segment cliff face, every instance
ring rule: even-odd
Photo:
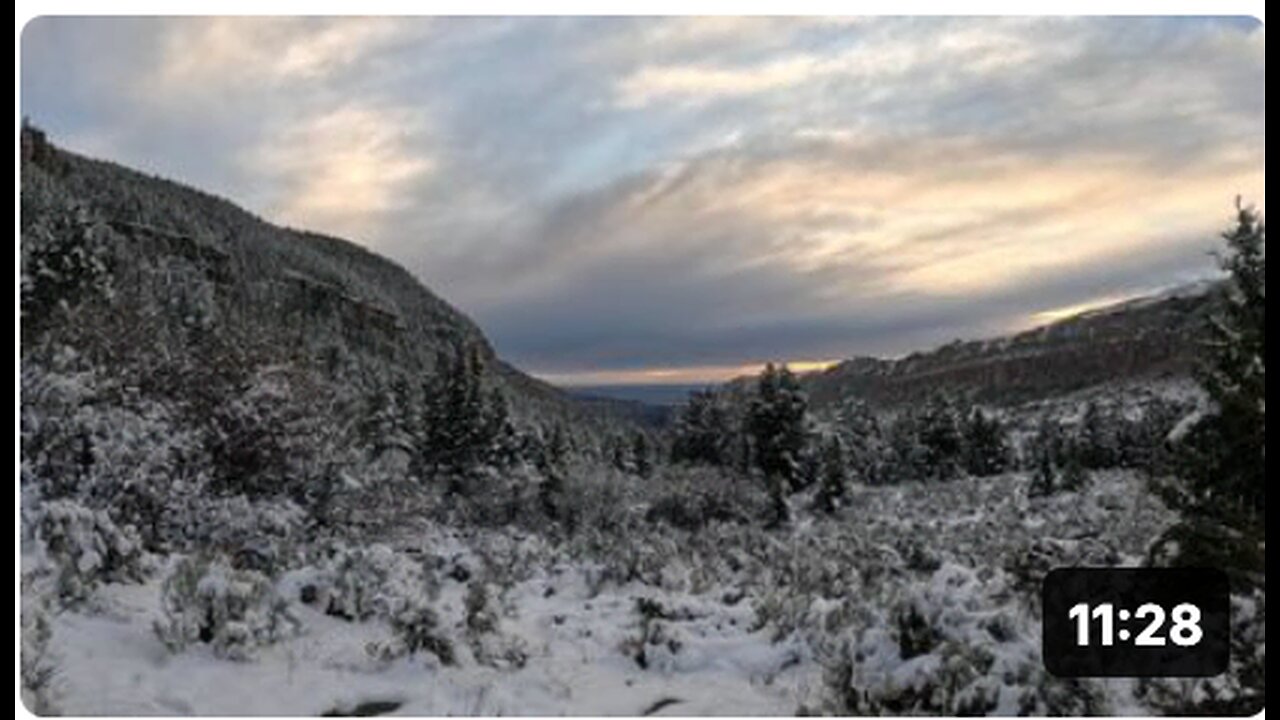
[[[1217,284],[1203,284],[1160,296],[1129,302],[1083,314],[1036,329],[993,340],[958,342],[898,359],[854,358],[822,372],[805,376],[804,383],[815,406],[829,405],[847,397],[858,397],[882,406],[916,401],[936,391],[956,393],[984,403],[1001,404],[1021,402],[1069,392],[1108,382],[1163,379],[1189,375],[1194,365],[1204,327],[1223,289]]]

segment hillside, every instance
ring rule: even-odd
[[[1202,331],[1221,292],[1221,284],[1206,283],[1090,311],[1034,329],[997,339],[953,342],[930,351],[917,352],[896,360],[862,357],[847,360],[822,372],[805,375],[802,381],[816,407],[828,406],[847,397],[857,397],[878,405],[892,405],[919,400],[937,391],[948,391],[985,404],[1012,404],[1070,393],[1103,383],[1186,378],[1193,367]]]
[[[257,352],[254,363],[299,363],[322,370],[329,379],[378,393],[393,386],[414,386],[430,375],[439,354],[473,348],[483,360],[487,382],[507,394],[517,419],[627,423],[628,409],[605,402],[586,403],[503,362],[474,322],[421,284],[406,269],[354,243],[314,233],[275,226],[218,197],[111,163],[86,158],[51,145],[39,130],[24,128],[22,135],[21,225],[23,261],[22,343],[24,355],[42,345],[66,346],[96,354],[99,366],[119,367],[117,354],[143,348],[169,359],[189,356],[199,363],[213,358],[198,355],[213,344],[236,353]],[[92,319],[105,322],[97,338],[75,325]]]

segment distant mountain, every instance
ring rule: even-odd
[[[335,383],[377,392],[404,385],[418,386],[432,371],[439,353],[472,348],[484,360],[487,383],[504,391],[517,418],[588,422],[588,429],[612,422],[632,423],[630,412],[610,402],[584,402],[503,362],[474,322],[421,284],[406,269],[352,242],[268,223],[225,200],[177,183],[56,148],[38,129],[24,128],[21,135],[22,346],[24,355],[42,346],[65,346],[92,357],[107,373],[124,354],[152,353],[156,371],[139,373],[138,384],[154,384],[183,365],[226,362],[213,348],[252,357],[252,363],[302,363],[320,369]]]
[[[689,393],[714,387],[714,383],[703,383],[701,384],[620,384],[577,386],[569,386],[565,389],[577,397],[604,398],[611,398],[629,401],[634,401],[657,406],[669,406],[681,404],[687,400]]]
[[[821,372],[806,374],[802,379],[814,406],[823,407],[853,396],[884,406],[916,401],[936,391],[948,391],[984,403],[1007,404],[1049,397],[1115,381],[1172,379],[1191,375],[1205,326],[1224,289],[1221,282],[1203,282],[1089,311],[1031,330],[989,340],[957,341],[927,352],[918,352],[899,359],[853,358]]]

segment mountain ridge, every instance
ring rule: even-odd
[[[983,339],[957,340],[895,358],[853,356],[823,370],[798,374],[814,408],[827,408],[850,398],[889,407],[921,400],[940,390],[986,404],[1013,404],[1060,395],[1111,382],[1167,379],[1190,376],[1198,357],[1197,340],[1225,289],[1225,280],[1204,280],[1109,304],[1018,332]],[[721,386],[734,394],[749,391],[755,379],[741,376]]]
[[[41,130],[26,126],[21,135],[22,182],[20,218],[24,272],[23,346],[46,330],[43,315],[67,300],[53,297],[45,308],[29,305],[39,277],[27,277],[26,266],[50,246],[98,254],[121,276],[130,302],[145,302],[154,314],[181,313],[180,317],[160,319],[159,344],[184,342],[193,324],[218,333],[255,328],[293,352],[304,351],[321,364],[348,363],[360,375],[397,375],[403,381],[431,372],[439,353],[472,347],[483,359],[488,380],[519,400],[515,414],[631,423],[632,410],[606,401],[582,402],[564,390],[525,373],[500,358],[479,326],[466,314],[444,300],[401,265],[357,243],[329,235],[276,225],[224,198],[174,180],[145,173],[111,161],[90,158],[52,145]]]
[[[826,370],[805,375],[802,380],[817,406],[826,405],[854,394],[875,403],[892,404],[917,400],[930,392],[944,390],[966,395],[979,402],[1009,403],[1066,393],[1117,380],[1156,379],[1190,375],[1198,355],[1196,340],[1225,287],[1221,281],[1194,284],[1190,293],[1183,286],[1079,313],[1035,328],[995,338],[953,342],[896,359],[852,358]]]

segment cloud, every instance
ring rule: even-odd
[[[415,128],[419,123],[406,111],[372,109],[358,106],[346,106],[268,136],[263,143],[244,153],[242,160],[253,173],[280,187],[278,196],[267,204],[269,214],[282,222],[303,227],[314,227],[355,239],[366,237],[378,220],[387,213],[408,206],[413,200],[405,190],[433,170],[433,160],[419,152],[410,152],[411,142],[405,128]]]
[[[157,97],[188,96],[241,90],[256,91],[264,86],[277,87],[283,84],[322,80],[351,67],[370,54],[401,39],[407,26],[390,18],[358,18],[214,17],[197,22],[173,21],[161,44],[164,60],[146,82],[146,91]],[[429,27],[419,24],[411,27],[420,32]]]
[[[739,69],[720,68],[711,66],[648,66],[623,79],[618,90],[619,102],[623,107],[643,106],[656,98],[667,96],[709,96],[754,94],[792,85],[825,70],[825,66],[811,57],[799,56],[774,61],[755,67]]]
[[[679,18],[291,18],[40,19],[23,33],[22,106],[59,141],[219,192],[273,220],[353,238],[400,262],[479,321],[506,359],[539,373],[712,371],[776,359],[826,359],[861,353],[900,353],[950,339],[1026,327],[1038,314],[1159,287],[1214,271],[1207,255],[1237,193],[1265,202],[1265,32],[1257,22],[1210,18]]]
[[[617,102],[624,107],[642,106],[667,99],[696,102],[728,96],[757,95],[802,85],[825,86],[835,81],[847,86],[892,82],[901,77],[929,73],[944,76],[961,67],[966,74],[983,74],[1017,66],[1038,56],[1023,22],[1003,20],[945,25],[929,36],[927,45],[916,41],[915,37],[903,38],[898,32],[881,32],[864,24],[832,26],[849,36],[833,50],[829,45],[801,53],[790,52],[741,64],[721,65],[712,63],[646,64],[621,79],[616,88]]]

